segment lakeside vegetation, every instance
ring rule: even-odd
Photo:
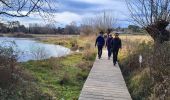
[[[154,49],[154,44],[153,39],[149,36],[130,36],[126,37],[124,36],[120,36],[123,40],[123,44],[124,46],[119,55],[120,61],[120,66],[124,77],[128,88],[133,100],[158,100],[162,97],[162,100],[169,100],[169,94],[170,93],[166,92],[170,90],[168,78],[170,74],[168,63],[170,58],[169,49],[170,51],[170,43],[168,42],[165,43],[160,47],[156,49],[159,49],[159,52],[155,52]],[[142,55],[143,59],[142,63],[140,68],[139,57],[139,55]],[[156,62],[153,63],[153,58],[152,58],[154,54],[158,55],[154,58],[154,60],[158,61],[155,63]]]
[[[52,58],[43,60],[35,61],[30,61],[21,63],[17,63],[14,68],[14,72],[11,74],[17,75],[17,79],[18,77],[22,80],[14,79],[16,78],[9,73],[8,74],[9,70],[1,74],[6,74],[10,76],[13,76],[8,80],[9,79],[0,82],[1,87],[3,83],[4,87],[5,85],[5,88],[0,88],[0,98],[3,100],[11,99],[30,100],[56,100],[60,99],[71,100],[77,100],[78,98],[84,83],[87,77],[92,66],[96,56],[96,52],[94,48],[91,46],[91,42],[85,39],[89,38],[90,39],[89,37],[73,37],[75,36],[67,38],[65,36],[65,42],[66,40],[69,44],[70,42],[69,46],[66,44],[59,44],[74,49],[75,51],[79,48],[84,48],[78,51],[80,52],[73,52],[67,56],[56,58]],[[55,42],[60,41],[62,42],[59,38],[46,38],[46,43],[57,43]],[[9,81],[9,80],[11,80],[13,84],[5,84],[10,82]],[[10,62],[10,65],[13,64],[13,62]],[[24,84],[26,81],[26,87]],[[77,41],[75,42],[72,41]],[[3,71],[2,69],[1,72]],[[10,88],[7,87],[12,87]]]
[[[120,67],[128,88],[133,100],[170,100],[170,26],[170,0],[125,0],[124,2],[120,0],[106,0],[106,2],[94,0],[92,3],[90,0],[84,2],[84,0],[38,0],[0,0],[1,7],[0,12],[0,37],[5,36],[23,38],[33,38],[38,41],[51,44],[61,45],[71,49],[72,53],[64,57],[45,59],[44,60],[30,61],[21,63],[17,62],[18,56],[12,46],[16,46],[14,42],[7,46],[0,45],[0,100],[59,100],[57,99],[76,100],[92,66],[96,56],[96,52],[93,46],[94,46],[95,39],[93,35],[102,31],[106,34],[108,30],[118,33],[127,33],[121,36],[123,43],[123,48],[120,52],[119,58]],[[142,55],[142,64],[139,63],[139,56]],[[68,36],[54,36],[56,35],[70,35]],[[83,36],[69,36],[71,35],[85,35]],[[136,25],[129,25],[133,23]],[[125,15],[131,15],[131,17]],[[19,19],[23,17],[26,18]]]
[[[37,79],[36,83],[39,87],[42,92],[43,93],[50,96],[50,98],[62,99],[62,98],[66,100],[70,99],[71,100],[77,100],[79,96],[81,90],[85,81],[92,66],[95,58],[95,54],[92,54],[90,58],[89,57],[87,61],[86,55],[85,57],[84,54],[80,53],[76,53],[65,57],[57,58],[51,58],[47,60],[37,61],[30,61],[22,64],[25,69],[29,70],[30,73]]]

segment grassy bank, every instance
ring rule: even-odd
[[[149,76],[149,70],[146,66],[142,66],[142,68],[140,68],[140,66],[138,58],[141,53],[144,57],[143,52],[145,52],[144,49],[148,49],[146,43],[148,43],[149,40],[151,40],[150,37],[146,36],[124,36],[122,37],[121,37],[123,41],[123,49],[121,51],[119,56],[120,60],[120,66],[126,82],[128,88],[131,95],[133,99],[134,100],[143,100],[148,99],[148,98],[151,94],[151,82]]]
[[[58,99],[73,100],[77,100],[81,90],[84,83],[93,64],[93,62],[95,58],[95,53],[92,53],[91,56],[87,57],[88,56],[82,53],[76,53],[65,57],[57,58],[53,58],[45,60],[39,61],[31,61],[21,64],[25,67],[24,68],[28,69],[33,76],[37,79],[36,83],[39,87],[41,91],[51,97]]]
[[[22,64],[23,67],[30,71],[31,74],[37,79],[36,83],[39,87],[41,91],[50,97],[57,99],[72,100],[77,100],[83,85],[86,79],[95,59],[96,55],[95,50],[91,48],[90,43],[86,42],[86,38],[82,37],[75,36],[71,37],[51,37],[44,39],[40,40],[46,43],[50,43],[64,46],[73,49],[71,50],[76,50],[79,48],[83,48],[83,50],[82,51],[78,53],[74,53],[64,57],[56,58],[51,58],[46,60],[38,61],[30,61]]]
[[[5,54],[7,55],[7,62],[0,62],[0,66],[3,64],[4,68],[0,67],[0,74],[0,75],[4,77],[0,77],[0,96],[1,100],[56,100],[77,100],[78,98],[84,83],[87,77],[92,66],[96,56],[96,52],[92,46],[93,42],[91,44],[91,38],[85,37],[70,36],[64,39],[62,38],[64,37],[46,37],[44,42],[48,43],[52,43],[56,44],[56,42],[61,41],[66,41],[69,43],[67,44],[60,44],[60,45],[68,47],[75,50],[79,49],[79,52],[74,52],[69,55],[63,57],[46,59],[44,60],[34,61],[30,61],[22,63],[17,63],[13,61],[12,62],[10,57],[14,57],[9,55],[10,54],[14,54],[12,49],[9,53]],[[15,69],[12,72],[11,69]],[[41,41],[45,39],[40,39]],[[4,56],[1,58],[4,59]]]
[[[20,33],[9,33],[7,34],[2,34],[3,37],[9,37],[22,38],[34,38],[34,36],[30,34]]]
[[[91,46],[93,49],[95,42],[94,44],[95,38],[95,36],[82,36],[76,35],[78,36],[73,36],[69,37],[71,36],[67,36],[61,35],[63,36],[49,37],[47,35],[47,38],[40,37],[39,40],[40,41],[46,43],[54,44],[64,46],[69,48],[74,51],[77,50],[83,51],[89,49]]]

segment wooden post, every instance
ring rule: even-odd
[[[140,53],[139,57],[140,69],[142,66],[142,55]]]

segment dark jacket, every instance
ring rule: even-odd
[[[121,39],[119,38],[113,38],[111,44],[112,50],[117,50],[121,48],[122,48],[122,46]]]
[[[104,46],[105,45],[105,41],[104,37],[102,37],[101,35],[97,37],[96,41],[95,46],[97,45],[98,46]]]
[[[111,44],[113,37],[108,37],[106,41],[106,44],[107,48],[111,48]]]

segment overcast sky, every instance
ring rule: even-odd
[[[73,21],[74,21],[80,24],[83,18],[96,15],[97,14],[105,10],[106,11],[108,10],[113,12],[115,17],[117,18],[117,26],[125,27],[129,25],[129,14],[128,10],[126,6],[125,0],[58,0],[58,9],[56,14],[55,12],[55,18],[53,18],[57,21],[58,25],[63,26],[72,22]],[[21,22],[23,24],[27,25],[30,23],[40,23],[45,24],[41,17],[33,15],[30,15],[30,17],[20,18],[6,18],[9,20],[17,20]]]

